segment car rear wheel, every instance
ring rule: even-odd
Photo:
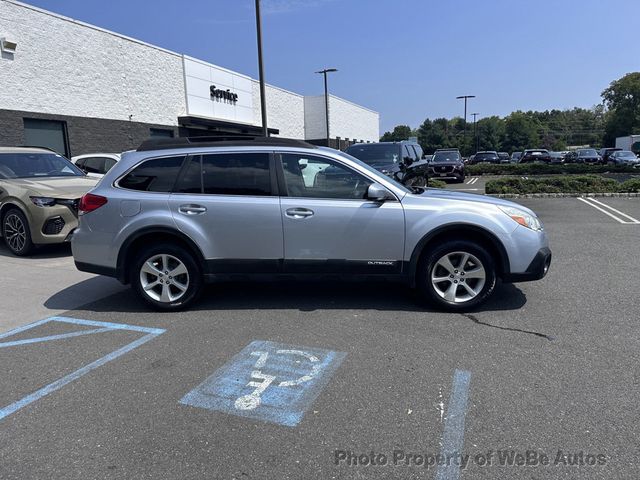
[[[13,254],[20,256],[26,256],[33,250],[34,246],[32,241],[28,222],[24,214],[18,208],[11,208],[4,216],[2,220],[2,233],[6,244]]]
[[[442,309],[453,311],[463,311],[477,306],[486,301],[493,292],[496,282],[496,273],[495,264],[490,254],[483,248],[475,243],[464,241],[450,241],[439,246],[425,256],[418,268],[418,286],[422,295],[433,304]]]
[[[160,244],[140,251],[137,255],[131,274],[131,284],[141,298],[155,309],[168,311],[184,309],[198,297],[202,286],[202,275],[192,254],[180,246],[169,244]]]

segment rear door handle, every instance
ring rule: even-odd
[[[312,210],[304,208],[291,208],[286,210],[286,215],[287,217],[297,219],[306,218],[314,215],[314,212]]]
[[[203,206],[195,204],[188,204],[184,205],[181,205],[178,210],[181,214],[188,215],[196,215],[205,213],[207,209]]]

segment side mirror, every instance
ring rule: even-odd
[[[386,200],[391,200],[396,198],[385,188],[381,184],[373,183],[368,187],[367,194],[367,199],[378,202],[383,202]]]
[[[408,156],[403,158],[403,163],[408,166],[412,164],[414,161],[412,157],[408,157]]]

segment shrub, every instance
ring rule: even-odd
[[[442,189],[447,187],[447,183],[441,180],[433,179],[429,179],[428,184],[429,188],[438,188]]]
[[[624,182],[620,184],[618,192],[633,193],[640,193],[640,178],[634,178]]]
[[[474,165],[470,165],[466,167],[466,171],[467,175],[533,175],[556,174],[583,174],[604,173],[608,172],[613,173],[636,173],[639,171],[630,166],[589,165],[579,164],[548,164],[536,163],[514,164],[499,164],[482,163]]]
[[[584,175],[580,176],[571,176],[525,179],[512,177],[488,181],[485,188],[487,194],[519,194],[542,193],[597,193],[616,192],[620,191],[620,185],[616,180],[594,175]],[[634,188],[632,184],[629,188]],[[635,188],[639,188],[637,184]]]

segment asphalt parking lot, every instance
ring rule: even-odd
[[[540,282],[499,286],[493,298],[478,311],[463,315],[435,312],[417,302],[410,290],[395,284],[368,285],[327,283],[211,284],[193,310],[172,315],[147,311],[127,289],[79,307],[58,300],[54,319],[8,331],[10,312],[2,312],[0,343],[0,479],[178,478],[183,479],[447,478],[553,478],[624,479],[637,477],[640,422],[638,362],[638,288],[640,221],[640,198],[597,198],[601,204],[570,198],[522,200],[539,214],[549,232],[554,256],[551,272]],[[18,260],[27,267],[39,261],[36,257]],[[12,289],[10,278],[2,278],[3,292]],[[61,300],[73,284],[54,294]],[[448,455],[451,466],[436,464]]]

